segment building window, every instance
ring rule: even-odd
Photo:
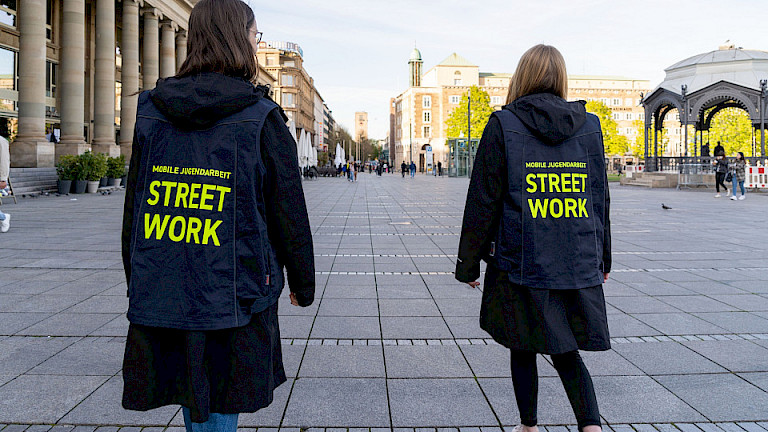
[[[640,120],[644,120],[644,113],[638,113],[638,119]]]
[[[6,93],[5,90],[13,91],[18,88],[17,83],[18,76],[17,69],[17,53],[11,50],[0,48],[0,111],[16,111],[16,101],[10,93]]]
[[[285,108],[294,108],[296,103],[295,99],[295,95],[292,93],[282,93],[281,98],[282,96],[282,107]]]
[[[46,64],[46,97],[51,98],[56,98],[56,85],[57,79],[56,75],[57,71],[57,65],[49,61]]]
[[[454,104],[459,104],[460,102],[460,96],[455,95],[449,97],[449,103]]]
[[[626,116],[626,120],[633,120],[633,116],[632,113],[627,113]]]
[[[601,98],[599,99],[601,103],[605,104],[607,107],[609,104],[609,99],[607,98]]]
[[[289,74],[282,74],[281,77],[281,85],[284,86],[294,86],[294,76]]]
[[[425,111],[423,114],[423,122],[426,123],[431,123],[431,112],[429,111]]]
[[[431,96],[430,96],[426,95],[428,96],[423,96],[422,100],[422,104],[423,108],[431,108]]]
[[[51,42],[52,38],[52,32],[53,14],[53,0],[47,0],[46,4],[46,39]]]
[[[462,84],[462,75],[460,71],[455,71],[454,76],[454,85],[457,86],[461,86]]]
[[[0,24],[6,25],[12,27],[16,27],[17,23],[16,0],[0,0]]]
[[[619,114],[621,113],[613,113],[612,117],[614,121],[615,120],[620,120],[621,115]]]
[[[295,67],[295,61],[291,60],[289,61],[285,61],[283,64],[284,67]]]
[[[423,126],[423,138],[430,138],[430,126]]]
[[[501,96],[491,96],[490,101],[491,101],[491,105],[500,105],[502,104],[502,100]]]
[[[266,57],[266,66],[271,66],[275,65],[275,59],[271,57],[267,56],[269,57]]]
[[[621,99],[617,98],[614,98],[612,101],[613,105],[616,106],[620,106],[621,104]]]

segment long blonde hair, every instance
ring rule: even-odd
[[[522,55],[509,87],[506,103],[508,104],[521,97],[536,93],[551,93],[565,99],[568,91],[567,73],[564,58],[554,46],[539,44],[530,48]]]

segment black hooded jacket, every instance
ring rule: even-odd
[[[280,108],[267,97],[267,87],[257,87],[244,80],[213,73],[199,75],[161,80],[155,89],[140,94],[125,201],[122,241],[123,258],[130,302],[128,320],[142,325],[193,330],[210,330],[243,326],[249,322],[250,317],[275,303],[283,287],[283,268],[287,270],[288,282],[302,307],[313,303],[315,285],[313,245],[298,166],[296,145],[285,124],[286,119]]]
[[[586,112],[583,102],[569,102],[552,94],[542,93],[519,98],[492,115],[484,131],[476,157],[466,203],[455,276],[460,282],[476,281],[480,275],[480,261],[484,260],[509,274],[510,281],[527,287],[555,289],[584,288],[602,284],[602,272],[609,273],[611,267],[609,205],[609,196],[601,131],[598,118]]]

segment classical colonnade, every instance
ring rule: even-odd
[[[19,107],[18,134],[11,148],[13,165],[21,167],[38,167],[53,166],[56,157],[66,154],[78,154],[90,148],[95,152],[130,156],[139,90],[153,88],[158,78],[172,76],[185,58],[187,49],[186,22],[180,23],[163,16],[162,12],[145,0],[122,0],[122,39],[120,44],[122,60],[121,129],[119,147],[115,141],[116,71],[116,0],[92,0],[96,7],[93,88],[93,139],[90,145],[86,142],[83,132],[86,90],[84,76],[86,56],[85,21],[86,0],[62,0],[62,10],[60,38],[61,51],[58,88],[60,93],[59,103],[61,138],[58,144],[49,143],[45,138],[46,44],[46,0],[25,0],[18,13],[19,43]],[[139,44],[143,39],[143,56],[140,60]],[[140,19],[143,19],[143,35],[140,35]]]

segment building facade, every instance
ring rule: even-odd
[[[60,155],[83,153],[86,149],[115,156],[121,153],[130,158],[139,91],[153,88],[158,78],[173,76],[186,57],[188,20],[194,0],[1,0],[0,5],[0,122],[11,134],[11,161],[13,167],[52,167]],[[272,85],[274,78],[265,70],[261,70],[259,82]],[[45,137],[51,133],[58,138],[55,143]]]
[[[389,139],[394,164],[398,166],[404,160],[407,164],[412,160],[422,169],[427,146],[431,146],[436,162],[441,161],[446,165],[449,150],[446,144],[447,136],[446,121],[453,110],[457,108],[471,86],[477,85],[489,94],[491,107],[499,110],[505,103],[512,74],[480,72],[479,67],[455,53],[433,67],[424,74],[420,74],[422,62],[421,53],[415,48],[409,58],[409,88],[395,98],[390,99],[390,128]],[[640,99],[651,90],[650,81],[610,76],[587,76],[571,75],[568,79],[568,100],[597,100],[606,104],[611,110],[619,132],[633,142],[642,131],[643,109],[640,105]],[[683,132],[679,120],[679,114],[671,114],[665,124],[668,154],[677,154],[675,149],[681,148]]]
[[[445,123],[452,111],[458,107],[462,97],[468,93],[470,86],[478,85],[490,95],[492,106],[497,109],[503,106],[509,86],[509,75],[480,73],[479,68],[458,54],[454,53],[419,77],[422,63],[421,52],[414,48],[409,59],[409,81],[412,85],[405,91],[390,101],[390,157],[394,165],[398,166],[404,161],[408,163],[413,160],[419,169],[423,171],[427,146],[431,146],[435,163],[440,160],[445,167],[449,155],[446,140],[453,137],[448,137]]]
[[[312,135],[312,142],[315,143],[316,130],[315,123],[315,96],[317,92],[314,86],[314,81],[303,67],[303,51],[299,45],[293,42],[273,41],[261,41],[259,47],[257,57],[259,64],[267,70],[276,80],[273,90],[273,98],[284,110],[289,119],[293,121],[298,133],[304,131]]]
[[[323,107],[323,151],[335,151],[335,149],[331,149],[331,145],[336,125],[335,121],[332,115],[332,112],[324,102]]]

